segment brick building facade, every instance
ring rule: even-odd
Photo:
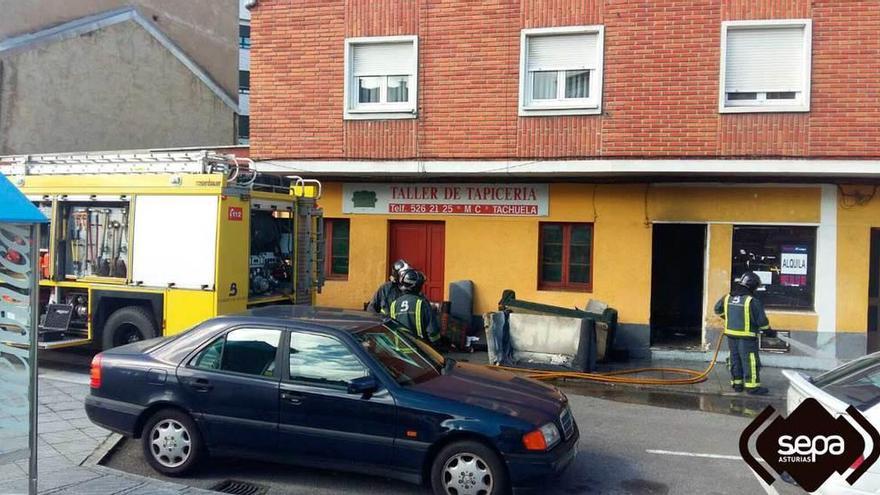
[[[880,107],[877,103],[880,41],[880,5],[875,1],[808,0],[638,1],[502,0],[477,2],[413,0],[286,1],[265,0],[255,10],[251,106],[255,112],[253,154],[262,158],[369,159],[476,159],[661,156],[873,157],[880,146]],[[804,113],[748,114],[725,115],[718,112],[721,21],[789,18],[813,20],[812,111]],[[573,25],[605,25],[603,115],[521,119],[517,114],[520,31],[528,28]],[[347,37],[419,35],[419,118],[400,121],[343,121],[343,40]]]
[[[873,0],[659,0],[650,2],[619,0],[260,0],[251,12],[251,153],[264,170],[318,176],[327,182],[323,208],[344,234],[336,244],[338,267],[322,298],[328,304],[357,306],[384,276],[389,258],[414,248],[442,281],[469,279],[475,282],[475,311],[489,310],[506,287],[529,299],[581,308],[589,298],[601,299],[620,309],[622,329],[618,345],[637,355],[664,346],[698,348],[711,341],[720,324],[710,308],[744,266],[764,272],[773,324],[821,351],[827,363],[793,353],[785,357],[818,366],[874,348],[878,285],[869,272],[878,270],[880,201],[874,198],[880,140],[880,57],[880,2]],[[479,183],[500,187],[537,186],[539,199],[529,215],[477,215],[457,203],[396,197],[386,183],[370,190],[382,211],[365,210],[348,195],[380,180],[416,187]],[[420,223],[444,226],[441,262],[431,261],[433,240],[415,247],[396,244],[396,233]],[[702,273],[692,281],[663,285],[665,264]],[[695,266],[677,256],[665,261],[677,241],[701,256]],[[690,302],[663,299],[669,292],[689,293]],[[782,266],[793,260],[806,263],[804,274]],[[572,242],[588,232],[587,248]]]

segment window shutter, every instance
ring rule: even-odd
[[[527,41],[528,58],[527,63],[529,71],[571,70],[596,69],[598,64],[598,56],[597,52],[598,34],[593,32],[588,34],[548,35],[540,35],[530,36]]]
[[[804,44],[804,26],[787,26],[768,28],[728,28],[727,37],[725,92],[782,92],[803,90]]]
[[[411,75],[414,55],[413,44],[409,42],[401,43],[381,43],[359,44],[353,45],[352,62],[353,75],[357,76],[378,75]]]

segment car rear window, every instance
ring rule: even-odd
[[[834,374],[828,373],[819,377],[814,384],[831,395],[863,411],[872,407],[880,402],[880,362],[874,361],[867,363],[859,363],[859,366],[851,367],[847,373],[838,373],[839,370],[834,370]]]
[[[812,381],[815,385],[821,388],[829,384],[840,380],[846,377],[880,364],[880,355],[868,355],[851,361],[841,366],[816,376]]]

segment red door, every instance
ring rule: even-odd
[[[425,273],[427,280],[423,289],[424,295],[433,302],[442,302],[444,295],[444,274],[445,224],[441,222],[401,221],[392,221],[390,225],[389,254],[388,268],[396,260],[402,258],[406,260],[415,268]]]

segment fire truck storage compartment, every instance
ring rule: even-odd
[[[65,200],[60,203],[60,216],[61,225],[58,233],[60,258],[58,262],[62,278],[69,279],[80,279],[88,277],[97,277],[126,278],[128,274],[128,239],[129,201],[77,201]]]
[[[83,288],[60,288],[41,287],[40,292],[40,306],[41,310],[38,335],[41,342],[53,342],[71,339],[82,339],[88,337],[88,328],[89,308],[88,291]]]
[[[249,297],[254,298],[291,295],[293,288],[293,273],[292,260],[294,248],[292,202],[288,203],[254,200],[252,203],[250,224],[249,277]]]
[[[171,287],[192,289],[213,290],[215,283],[218,206],[218,195],[180,196],[176,195],[137,196],[134,217],[133,257],[132,262],[132,280],[135,284],[153,287]]]

